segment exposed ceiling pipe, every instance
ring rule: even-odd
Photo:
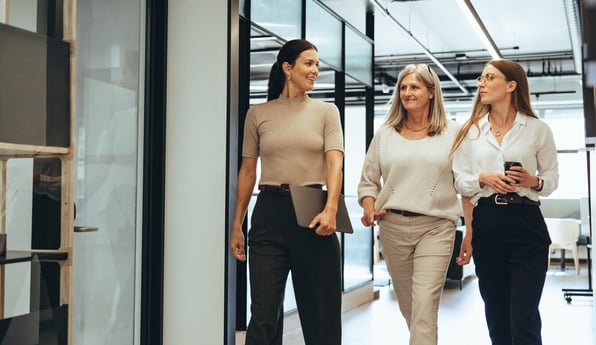
[[[582,65],[581,42],[581,30],[580,21],[579,6],[577,0],[564,0],[566,19],[567,17],[567,23],[569,30],[572,49],[575,68],[576,73],[581,74],[582,72]]]
[[[426,56],[432,60],[434,64],[440,68],[457,86],[460,90],[461,89],[464,95],[470,95],[470,91],[454,76],[451,73],[421,42],[394,17],[391,14],[389,10],[381,5],[378,0],[373,0],[373,4],[392,22],[400,29],[407,33],[412,40],[423,50]]]

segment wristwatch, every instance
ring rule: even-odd
[[[540,191],[543,189],[544,181],[542,178],[537,176],[538,182],[537,186],[536,187],[532,187],[532,189],[539,192]]]

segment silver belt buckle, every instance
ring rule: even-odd
[[[497,205],[507,205],[508,203],[506,199],[503,202],[502,200],[504,199],[500,199],[498,198],[503,196],[499,194],[496,194],[494,198],[494,203]]]

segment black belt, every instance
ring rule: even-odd
[[[488,197],[483,197],[478,200],[478,204],[500,205],[517,204],[529,205],[536,206],[540,206],[540,201],[535,201],[530,199],[526,197],[522,197],[515,193],[509,193],[507,194],[494,194]]]
[[[408,217],[422,216],[423,214],[408,211],[396,209],[388,209],[385,211],[398,214]]]
[[[274,185],[270,185],[262,184],[257,187],[261,191],[272,192],[287,195],[290,193],[289,184]],[[307,187],[322,189],[323,185],[319,184],[312,184],[308,185],[304,185]]]

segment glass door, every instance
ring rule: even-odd
[[[74,249],[73,344],[83,345],[106,344],[135,344],[135,322],[137,310],[139,265],[139,249],[138,202],[139,134],[139,122],[142,102],[140,70],[144,59],[143,45],[144,0],[109,0],[105,1],[77,0],[77,33],[76,110],[75,197],[76,209]]]

